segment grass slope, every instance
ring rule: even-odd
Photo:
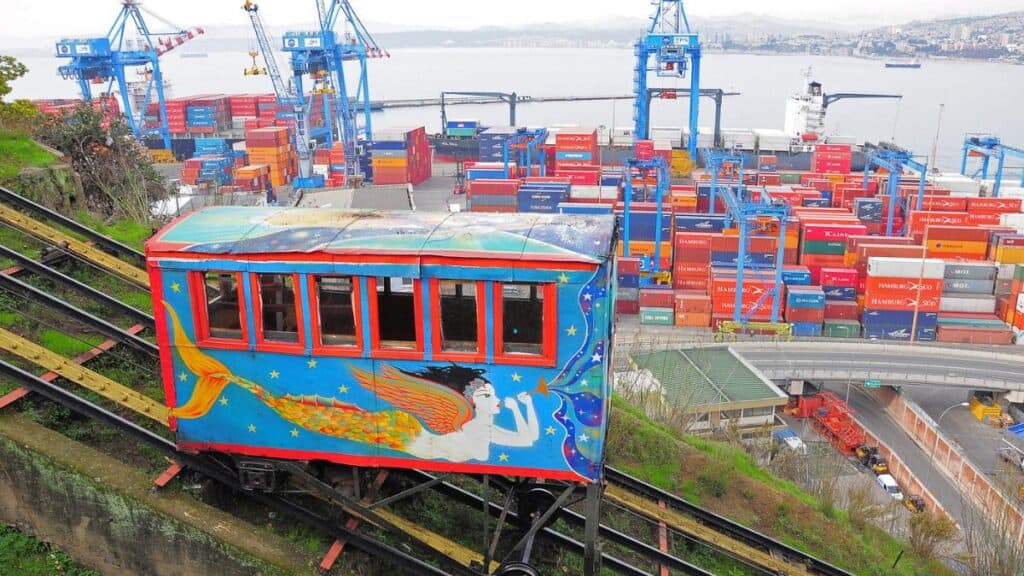
[[[66,554],[34,539],[5,525],[0,524],[0,574],[6,574],[22,576],[50,576],[57,574],[68,576],[99,576],[98,572],[80,567]]]
[[[688,500],[854,573],[869,576],[895,575],[908,576],[952,574],[939,563],[918,558],[907,543],[899,541],[881,529],[871,526],[859,530],[851,525],[842,511],[829,510],[827,515],[818,501],[794,484],[776,477],[762,469],[744,452],[727,444],[684,435],[648,419],[638,408],[619,398],[615,398],[607,444],[609,464],[665,489],[679,494]],[[889,569],[902,550],[904,554],[895,570]]]
[[[16,176],[21,169],[28,167],[46,167],[56,162],[57,157],[40,147],[29,136],[0,130],[0,182]]]

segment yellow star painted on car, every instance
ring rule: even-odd
[[[183,372],[179,374],[179,380],[183,382],[188,380],[188,374],[184,372]]]
[[[338,388],[340,394],[347,394],[349,390],[348,387],[343,385]]]
[[[559,282],[564,284],[569,282],[569,278],[563,271],[558,277]]]
[[[172,291],[176,293],[180,293],[181,288],[179,283],[175,282],[171,286]]]
[[[577,328],[573,325],[571,325],[566,331],[567,335],[570,336],[575,336],[577,333]]]
[[[275,379],[279,378],[280,373],[278,371],[274,370],[272,370],[269,375],[271,379]]]
[[[499,454],[499,461],[504,462],[508,462],[509,458],[508,454],[504,453],[500,453],[502,454]]]
[[[545,429],[546,434],[549,435],[553,435],[555,434],[557,430],[553,426],[549,426],[549,427]]]
[[[290,433],[293,438],[298,437],[299,435],[299,431],[296,429],[292,429]]]
[[[255,433],[256,431],[256,426],[252,424],[251,423],[248,427],[248,431],[252,433]]]
[[[515,382],[519,382],[522,380],[522,376],[519,373],[515,372],[511,374],[511,379]]]
[[[223,398],[220,398],[219,402],[222,406],[226,406],[230,403],[229,402],[228,398],[224,397],[221,397]]]
[[[307,366],[310,368],[314,368],[317,366],[317,362],[315,359],[311,359],[307,362]]]

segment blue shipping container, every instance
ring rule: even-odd
[[[558,205],[559,212],[566,214],[580,214],[584,215],[595,214],[612,214],[612,206],[607,204],[587,203],[563,202]]]
[[[725,216],[719,215],[677,214],[675,217],[675,230],[689,232],[721,232],[725,226]]]
[[[747,253],[745,260],[745,267],[774,267],[775,259],[775,253],[769,253],[761,254],[753,253]],[[738,260],[738,253],[726,251],[722,252],[715,251],[711,253],[711,266],[717,266],[736,267]]]
[[[782,273],[782,277],[784,285],[801,286],[810,286],[812,281],[810,270],[784,269]]]
[[[635,288],[639,287],[639,275],[633,274],[619,274],[617,278],[618,278],[618,284],[620,288]]]
[[[812,337],[822,336],[822,324],[814,323],[791,323],[792,331],[793,336]]]
[[[823,309],[826,301],[825,295],[820,289],[798,288],[799,289],[787,290],[786,304],[787,308],[796,308]]]
[[[857,294],[856,287],[825,286],[821,286],[827,300],[844,301],[855,301]]]

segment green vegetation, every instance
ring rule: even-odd
[[[44,167],[52,165],[58,158],[41,147],[28,135],[0,130],[0,183],[16,176],[22,169],[28,167]]]
[[[616,396],[607,441],[608,463],[659,487],[679,494],[687,500],[769,535],[783,542],[857,574],[869,576],[893,575],[897,576],[944,575],[952,573],[940,563],[917,555],[910,544],[899,540],[874,525],[854,526],[844,511],[825,506],[816,498],[792,483],[779,478],[759,467],[751,457],[740,449],[725,443],[686,435],[650,420],[636,407]],[[699,547],[688,558],[718,574],[747,574],[747,569],[724,564],[717,568],[717,554],[702,560]],[[903,556],[894,570],[889,569],[902,551]]]
[[[8,574],[22,576],[50,576],[57,574],[68,576],[99,576],[98,572],[80,567],[66,554],[35,539],[0,523],[0,574]]]
[[[79,210],[75,215],[76,220],[98,232],[140,251],[144,248],[144,243],[152,234],[152,229],[144,223],[124,219],[115,221],[108,225],[95,216],[84,210]]]
[[[39,332],[39,343],[48,349],[58,354],[71,358],[88,351],[103,342],[103,338],[95,335],[71,335],[51,329],[45,329]]]

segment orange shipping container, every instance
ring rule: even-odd
[[[710,326],[711,318],[711,313],[684,313],[676,312],[675,317],[675,326],[692,327],[706,327]]]

